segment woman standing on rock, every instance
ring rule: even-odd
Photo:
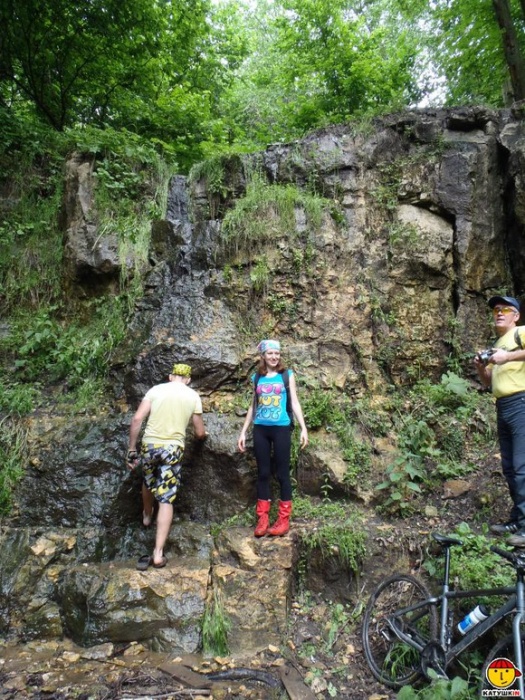
[[[294,415],[300,426],[300,445],[303,449],[308,443],[308,435],[301,407],[297,395],[295,378],[292,370],[286,369],[282,363],[279,341],[269,339],[260,341],[257,349],[261,354],[256,373],[252,377],[254,389],[254,400],[249,409],[238,440],[238,447],[241,452],[246,451],[246,433],[253,419],[254,426],[253,433],[254,451],[258,469],[256,513],[258,520],[254,534],[257,538],[266,535],[281,536],[289,532],[289,521],[292,510],[292,490],[290,476],[291,435]],[[273,526],[269,528],[271,462],[272,452],[276,470],[276,475],[280,488],[280,497],[277,520]]]

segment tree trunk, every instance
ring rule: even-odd
[[[510,10],[509,0],[493,0],[493,5],[496,17],[501,30],[504,52],[506,61],[509,71],[513,92],[514,101],[525,100],[525,63],[519,45]],[[521,0],[523,6],[525,0]]]

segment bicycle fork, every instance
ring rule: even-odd
[[[516,598],[516,613],[513,618],[512,624],[513,632],[513,640],[516,666],[522,674],[518,678],[518,686],[521,699],[525,698],[525,689],[523,659],[523,653],[521,639],[521,625],[525,611],[525,595],[524,570],[520,566],[517,571]]]

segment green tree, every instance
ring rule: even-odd
[[[40,118],[59,131],[72,126],[90,124],[102,127],[110,126],[148,135],[176,153],[181,163],[187,165],[199,155],[199,142],[208,137],[212,129],[215,105],[232,71],[244,54],[242,34],[235,25],[236,10],[212,6],[208,0],[92,0],[88,3],[78,3],[71,0],[0,0],[0,105],[13,109],[31,105]]]
[[[126,103],[127,93],[144,91],[146,86],[156,83],[153,57],[158,51],[159,36],[166,21],[157,3],[143,3],[138,0],[95,0],[89,3],[75,3],[68,0],[23,0],[0,0],[0,75],[3,82],[9,82],[21,95],[32,103],[41,117],[59,131],[72,124],[92,122],[102,124],[113,118]]]
[[[521,99],[524,82],[522,52],[525,45],[523,0],[435,0],[429,5],[421,4],[407,7],[427,29],[426,46],[434,66],[434,73],[443,77],[443,88],[439,93],[439,99],[447,104],[486,104],[498,107],[509,103],[514,99]]]
[[[416,66],[418,30],[406,21],[396,0],[370,0],[357,3],[353,0],[277,0],[273,3],[258,3],[257,8],[245,14],[246,24],[251,43],[250,54],[237,74],[237,80],[225,95],[223,102],[223,115],[232,121],[236,136],[247,143],[295,137],[315,127],[344,120],[356,115],[375,114],[406,106],[419,98]]]

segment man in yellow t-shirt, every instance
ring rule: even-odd
[[[484,359],[478,354],[474,361],[480,380],[486,387],[490,387],[493,394],[496,398],[497,424],[503,474],[506,480],[513,505],[508,522],[490,526],[491,531],[496,534],[510,534],[508,544],[525,547],[525,348],[525,327],[517,325],[520,315],[520,304],[514,297],[493,296],[488,303],[493,313],[495,330],[498,337],[489,357]]]
[[[155,499],[159,503],[155,546],[152,557],[145,556],[140,558],[136,567],[144,571],[150,564],[157,569],[165,566],[164,546],[168,536],[173,517],[173,507],[180,481],[181,464],[184,451],[186,429],[191,419],[196,439],[202,440],[207,436],[202,416],[202,404],[198,393],[188,386],[191,380],[191,369],[189,365],[180,363],[174,366],[168,382],[154,386],[147,392],[132,419],[130,427],[127,461],[130,469],[134,469],[140,458],[143,472],[142,494],[143,502],[143,524],[148,527],[152,522]],[[142,441],[141,455],[137,454],[136,445],[143,421],[148,418]]]

